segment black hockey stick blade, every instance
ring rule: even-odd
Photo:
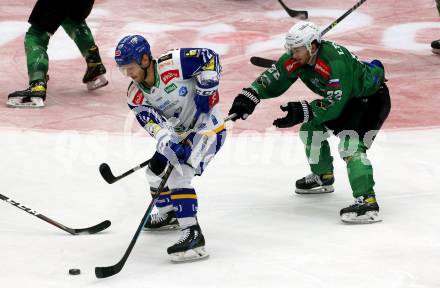
[[[114,275],[120,272],[122,269],[125,263],[126,259],[122,259],[116,264],[111,266],[101,267],[95,267],[95,276],[100,279],[109,277]]]
[[[74,235],[79,235],[94,234],[102,231],[106,229],[111,226],[111,221],[107,220],[104,221],[94,226],[88,227],[89,228],[76,229],[72,229],[74,233]]]
[[[299,11],[291,9],[284,4],[282,0],[278,0],[281,5],[290,17],[297,18],[304,20],[308,19],[308,12],[306,11]]]
[[[151,160],[147,160],[133,168],[118,176],[114,176],[111,170],[111,169],[107,163],[103,163],[99,166],[99,170],[101,175],[107,183],[112,184],[121,179],[122,179],[136,171],[148,165],[150,161]]]
[[[99,170],[101,175],[107,183],[112,184],[118,180],[117,177],[114,176],[108,164],[106,163],[102,163],[101,165],[100,163]]]
[[[252,56],[250,59],[250,62],[254,65],[260,67],[269,68],[274,64],[277,62],[274,60],[264,58],[256,56]]]

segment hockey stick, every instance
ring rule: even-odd
[[[99,170],[101,175],[107,183],[112,184],[140,169],[148,165],[150,161],[150,159],[146,161],[129,170],[122,174],[118,176],[114,176],[111,170],[111,169],[107,163],[103,163],[99,166]]]
[[[321,33],[321,36],[325,35],[327,32],[333,28],[350,14],[366,1],[367,0],[360,0],[352,7],[341,16],[334,21],[329,24]],[[251,56],[250,61],[253,65],[265,68],[269,68],[273,65],[277,62],[274,60],[264,58],[256,56]]]
[[[284,4],[282,0],[278,0],[281,5],[287,13],[289,16],[294,18],[297,17],[302,20],[308,19],[308,12],[306,11],[299,11],[291,9]]]
[[[75,229],[67,227],[43,215],[38,212],[19,203],[1,194],[0,195],[0,199],[34,216],[43,220],[73,235],[95,234],[109,227],[111,223],[108,219],[94,226],[86,228]]]
[[[119,262],[114,265],[110,266],[102,267],[95,267],[95,274],[97,278],[106,278],[114,275],[120,272],[124,266],[145,224],[150,214],[160,195],[160,191],[162,191],[174,167],[170,164],[166,171],[165,175],[164,175],[160,184],[157,190],[158,192],[154,196],[149,205],[130,243],[123,256]]]

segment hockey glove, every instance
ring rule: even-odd
[[[236,116],[230,120],[235,121],[240,118],[244,120],[250,115],[252,114],[256,106],[260,102],[257,92],[251,88],[243,88],[236,98],[235,98],[231,108],[230,107],[229,115],[236,114]]]
[[[279,128],[288,128],[303,122],[307,122],[313,118],[313,114],[310,106],[305,100],[300,102],[289,102],[286,104],[280,106],[282,111],[288,112],[285,117],[274,120],[273,125]]]
[[[175,153],[180,163],[182,163],[186,162],[189,158],[192,152],[192,149],[190,145],[188,144],[178,143],[174,143],[170,142],[170,147]]]
[[[190,145],[183,143],[181,143],[169,133],[165,132],[158,137],[158,142],[156,148],[158,152],[166,157],[170,163],[174,165],[177,161],[181,163],[186,162],[191,155],[192,149]]]

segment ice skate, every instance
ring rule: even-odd
[[[355,199],[355,204],[351,205],[348,207],[341,209],[340,213],[341,219],[344,223],[355,224],[368,224],[383,221],[379,216],[379,207],[374,196],[365,197],[361,196]]]
[[[46,82],[42,80],[31,81],[29,88],[24,90],[16,91],[8,95],[8,99],[6,103],[7,106],[17,108],[40,108],[44,107],[44,103],[46,96]]]
[[[179,224],[175,215],[174,209],[164,214],[157,213],[153,214],[151,214],[143,228],[144,231],[156,231],[175,230],[179,228]]]
[[[334,188],[332,184],[334,183],[334,177],[332,173],[329,173],[321,175],[317,175],[312,173],[296,181],[296,188],[295,192],[298,194],[316,194],[329,193],[334,192]]]
[[[98,47],[94,46],[88,50],[88,55],[86,58],[87,65],[87,69],[82,81],[87,85],[87,90],[94,90],[106,86],[108,82],[104,75],[107,72],[102,62],[100,57]]]
[[[198,224],[186,228],[181,230],[180,237],[176,243],[167,249],[167,253],[170,255],[171,261],[176,262],[183,262],[194,261],[202,259],[208,257],[209,255],[205,250],[205,240],[200,228]]]

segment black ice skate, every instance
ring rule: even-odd
[[[198,224],[186,228],[181,230],[180,237],[176,243],[167,249],[167,253],[170,255],[171,261],[176,262],[182,262],[199,260],[208,257],[209,255],[205,250],[205,239]]]
[[[160,213],[151,214],[143,228],[146,231],[155,231],[174,230],[179,228],[179,224],[175,215],[175,213],[173,209],[172,211],[170,211],[165,214],[158,214]]]
[[[99,53],[98,47],[94,46],[88,50],[88,54],[86,57],[87,69],[82,81],[87,85],[87,90],[94,90],[106,86],[108,82],[104,75],[106,73],[106,69],[102,63]]]
[[[306,176],[296,181],[296,188],[295,192],[298,194],[315,194],[330,193],[334,191],[334,187],[332,185],[334,182],[334,177],[332,173],[329,173],[321,175],[317,175],[312,173],[312,174]]]
[[[440,39],[438,40],[432,41],[431,43],[432,51],[433,53],[440,54]]]
[[[44,101],[46,98],[46,82],[42,80],[31,81],[29,88],[20,91],[16,91],[8,95],[7,106],[11,107],[24,108],[40,108],[44,107]]]
[[[361,196],[355,199],[355,204],[351,205],[348,207],[341,209],[340,214],[342,222],[353,224],[366,224],[378,222],[383,221],[379,216],[379,207],[374,196],[365,197]]]

